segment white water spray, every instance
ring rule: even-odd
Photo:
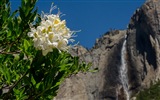
[[[126,100],[129,100],[130,95],[129,97],[128,83],[128,75],[127,74],[128,72],[126,64],[126,39],[125,39],[122,46],[121,53],[121,62],[120,73],[120,77],[124,91],[126,95]]]

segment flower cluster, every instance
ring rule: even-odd
[[[47,55],[48,52],[52,52],[53,48],[57,48],[59,51],[64,50],[62,51],[67,51],[69,46],[67,45],[73,33],[73,31],[70,31],[70,29],[66,27],[66,22],[65,20],[61,20],[59,14],[53,15],[55,14],[50,14],[48,15],[44,15],[40,24],[37,28],[33,27],[31,28],[31,32],[28,33],[29,38],[30,37],[33,37],[34,47],[38,49],[38,50],[42,50],[42,53],[44,56]]]

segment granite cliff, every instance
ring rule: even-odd
[[[95,72],[79,73],[68,78],[64,82],[59,89],[58,94],[55,100],[132,100],[136,100],[135,95],[140,91],[146,88],[149,88],[151,83],[156,83],[160,78],[160,37],[160,0],[147,0],[140,8],[136,10],[131,19],[126,30],[113,30],[104,34],[101,38],[97,39],[95,44],[92,49],[88,50],[81,46],[78,46],[71,50],[72,56],[78,56],[84,61],[93,63],[91,69],[98,68],[98,71]],[[122,72],[122,66],[125,66],[126,73]],[[125,74],[125,78],[121,77]],[[125,80],[127,82],[122,82]],[[125,49],[125,54],[124,52]]]

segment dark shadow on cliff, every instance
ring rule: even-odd
[[[156,53],[155,48],[152,47],[151,42],[149,37],[152,33],[153,35],[153,31],[151,31],[152,29],[150,25],[148,25],[147,21],[147,19],[148,21],[147,16],[145,16],[143,11],[138,12],[141,13],[138,15],[140,15],[138,20],[135,25],[136,27],[136,50],[140,53],[138,54],[142,54],[144,57],[145,58],[146,56],[146,59],[150,66],[151,64],[154,68],[155,69],[157,68],[156,57]]]
[[[111,50],[108,59],[105,60],[108,62],[108,65],[106,65],[106,69],[105,67],[103,74],[104,73],[106,79],[105,79],[103,88],[105,89],[102,91],[100,91],[100,98],[103,100],[117,100],[117,92],[116,94],[117,90],[116,91],[118,84],[121,84],[119,77],[119,71],[121,64],[121,50],[124,39],[121,39],[120,43],[114,46]]]

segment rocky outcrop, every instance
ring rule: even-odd
[[[71,78],[66,79],[59,90],[58,95],[56,98],[56,100],[103,100],[107,100],[111,99],[116,100],[116,99],[118,95],[122,95],[120,91],[122,87],[121,84],[119,77],[119,68],[121,63],[120,58],[121,60],[121,50],[124,39],[126,32],[125,30],[121,31],[120,30],[116,30],[108,33],[99,39],[96,40],[96,44],[95,45],[92,49],[87,51],[80,46],[73,50],[72,53],[75,55],[77,53],[73,53],[74,52],[84,52],[86,53],[78,53],[78,56],[83,60],[87,62],[92,62],[92,69],[98,68],[97,72],[80,73],[76,75],[69,77]]]
[[[96,72],[79,73],[68,78],[64,82],[59,89],[58,94],[55,100],[126,100],[126,94],[122,85],[120,77],[120,68],[122,63],[121,61],[122,57],[121,52],[123,43],[126,38],[126,53],[125,58],[127,63],[126,64],[128,72],[127,74],[128,78],[128,90],[130,95],[130,99],[135,97],[136,93],[142,89],[150,87],[150,84],[156,82],[160,77],[160,47],[159,49],[160,41],[160,0],[147,0],[141,8],[137,9],[131,19],[127,29],[125,30],[113,30],[104,34],[101,38],[97,39],[94,47],[90,50],[85,49],[81,45],[76,47],[70,51],[74,56],[79,56],[83,60],[87,62],[91,62],[92,64],[91,70],[92,69],[98,68],[98,71]],[[125,39],[125,34],[127,36]]]
[[[159,52],[160,34],[160,0],[148,0],[141,8],[136,10],[135,14],[132,17],[127,32],[128,38],[127,36],[127,41],[128,61],[128,70],[129,80],[130,85],[129,88],[132,92],[132,94],[137,93],[140,89],[147,88],[150,86],[151,82],[156,82],[160,77],[160,69],[159,71],[160,66],[160,62],[159,58],[160,54]]]

